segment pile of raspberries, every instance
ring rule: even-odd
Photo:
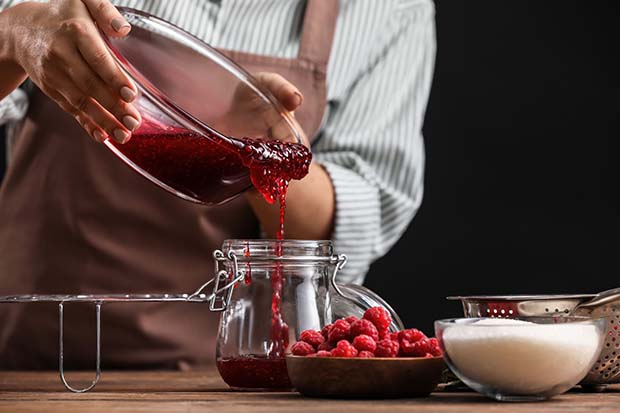
[[[336,321],[332,324],[327,325],[320,331],[306,330],[301,333],[299,340],[291,348],[292,355],[312,357],[356,357],[360,358],[383,357],[434,357],[442,355],[437,339],[427,337],[420,331],[416,329],[407,329],[397,332],[390,333],[388,329],[392,321],[389,312],[382,307],[372,307],[365,312],[362,319],[357,319],[354,315]]]

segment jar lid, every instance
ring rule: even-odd
[[[130,33],[123,38],[111,37],[102,32],[103,39],[120,66],[136,84],[140,92],[148,97],[157,109],[164,112],[185,126],[200,133],[205,130],[226,137],[270,138],[297,143],[303,143],[296,123],[275,97],[258,82],[255,78],[226,56],[191,34],[172,24],[145,12],[119,6],[119,11],[132,27]]]

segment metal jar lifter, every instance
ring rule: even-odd
[[[545,317],[582,316],[595,318],[602,317],[606,318],[607,322],[605,343],[597,360],[592,369],[580,384],[585,390],[594,391],[602,391],[607,384],[620,383],[620,287],[597,294],[567,295],[520,295],[476,296],[463,296],[447,297],[451,300],[461,300],[465,317],[492,317],[496,318]]]

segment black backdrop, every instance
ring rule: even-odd
[[[618,176],[620,101],[618,51],[620,16],[618,2],[455,0],[436,0],[438,51],[435,78],[424,129],[427,148],[426,195],[417,217],[396,247],[384,258],[374,264],[366,284],[386,298],[401,315],[406,324],[418,326],[431,333],[433,319],[463,314],[459,305],[443,300],[449,294],[470,294],[594,292],[620,285],[619,252],[620,210]]]
[[[612,160],[618,155],[620,98],[618,54],[620,14],[613,1],[590,2],[523,0],[437,0],[438,53],[435,78],[425,125],[427,160],[425,200],[415,220],[396,247],[373,266],[366,284],[386,298],[401,315],[406,324],[418,326],[431,333],[433,319],[460,315],[460,306],[443,300],[448,294],[493,293],[593,292],[620,285],[617,256],[619,231],[618,164]]]

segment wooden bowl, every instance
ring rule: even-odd
[[[287,369],[289,377],[294,387],[303,395],[314,397],[341,398],[384,398],[423,397],[427,396],[436,388],[445,365],[442,357],[426,358],[346,358],[312,357],[294,356],[286,356]]]

